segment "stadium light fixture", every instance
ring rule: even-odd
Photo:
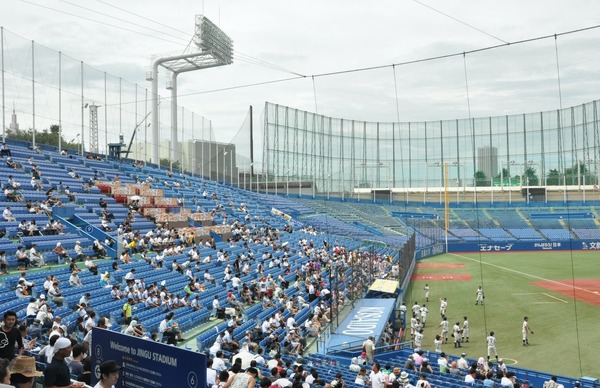
[[[193,39],[196,50],[178,55],[158,58],[154,61],[151,74],[146,73],[146,79],[152,82],[152,140],[153,144],[152,151],[152,162],[159,164],[159,132],[158,109],[158,67],[160,66],[172,72],[170,85],[171,89],[171,160],[176,156],[174,146],[177,142],[177,75],[184,72],[192,71],[232,64],[233,62],[233,40],[203,15],[195,15],[195,33]]]

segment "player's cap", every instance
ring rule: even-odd
[[[499,357],[498,362],[503,362],[503,360],[504,359],[500,358]]]
[[[467,356],[467,354],[463,352],[461,355],[463,357]]]

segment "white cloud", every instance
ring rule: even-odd
[[[86,11],[59,0],[30,0],[44,6],[83,16],[74,17],[25,2],[0,2],[2,22],[6,30],[72,57],[98,69],[86,82],[104,82],[99,78],[104,71],[146,88],[145,74],[154,56],[183,51],[183,44],[193,33],[194,15],[203,12],[233,39],[237,51],[306,75],[388,64],[476,49],[502,43],[497,40],[412,1],[305,0],[301,1],[257,0],[200,1],[178,0],[169,2],[133,0],[125,2],[104,1],[174,28],[170,29],[122,12],[99,1],[76,1],[80,5],[128,20],[127,23]],[[472,116],[497,115],[555,109],[559,106],[554,39],[546,40],[468,55],[466,60]],[[211,93],[202,92],[289,77],[288,73],[251,64],[238,55],[233,65],[181,75],[179,82],[180,104],[212,120],[220,140],[226,141],[237,134],[251,104],[259,116],[266,101],[313,111],[315,106],[312,79],[306,79]],[[595,25],[600,3],[592,0],[582,0],[571,3],[511,0],[499,2],[477,0],[455,1],[425,0],[426,4],[506,41],[525,39]],[[396,74],[401,121],[448,119],[467,116],[463,59],[454,58],[396,67]],[[314,79],[319,113],[350,119],[392,121],[397,117],[393,74],[391,68]],[[558,38],[562,94],[565,107],[597,98],[600,29]],[[82,19],[88,18],[138,31],[144,30],[130,23],[141,24],[174,36],[145,31],[149,35],[166,39],[160,40]],[[26,82],[17,93],[22,101],[27,97]],[[161,95],[168,95],[161,78]]]

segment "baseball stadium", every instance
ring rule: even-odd
[[[595,76],[580,69],[579,49],[597,42],[597,26],[374,67],[313,75],[309,100],[314,98],[314,109],[294,106],[264,92],[261,106],[250,106],[239,129],[228,139],[209,118],[178,104],[178,74],[215,67],[224,72],[237,65],[232,39],[206,16],[195,15],[193,39],[182,53],[156,56],[140,84],[51,48],[1,27],[3,129],[0,166],[2,222],[0,226],[0,360],[0,383],[23,386],[201,387],[376,387],[598,387],[600,375],[595,364],[600,314],[600,104],[596,91],[575,93]],[[484,116],[474,112],[502,50],[546,52],[537,91],[520,96],[534,103],[543,95],[557,98],[534,109],[507,113],[492,106]],[[464,109],[441,119],[433,108],[421,121],[403,121],[401,73],[406,65],[424,68],[423,82],[441,68],[452,68],[457,86],[439,99],[464,100]],[[333,76],[355,81],[357,89],[364,87],[361,74],[385,70],[392,116],[346,111],[345,116],[322,113],[328,98],[321,86]],[[527,74],[527,61],[514,67]]]

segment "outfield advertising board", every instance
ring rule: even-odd
[[[92,385],[96,384],[100,376],[99,367],[104,361],[114,360],[122,367],[120,376],[116,388],[127,387],[140,388],[163,387],[194,388],[206,388],[206,356],[201,353],[194,352],[180,348],[103,329],[93,328],[92,361]]]
[[[454,243],[448,245],[448,252],[500,252],[523,251],[558,251],[581,250],[590,250],[595,251],[600,250],[600,241],[592,240],[566,240],[564,241],[528,241],[500,242],[484,241],[480,242]]]

